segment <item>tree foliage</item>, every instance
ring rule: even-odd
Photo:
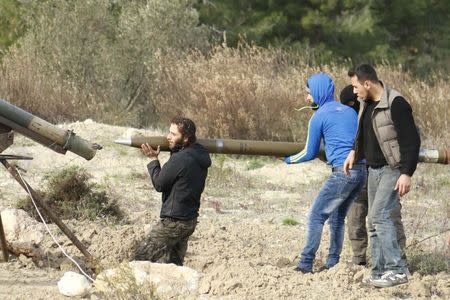
[[[435,0],[385,0],[381,1],[367,0],[251,0],[244,1],[229,0],[199,0],[197,6],[200,12],[201,21],[211,26],[219,34],[226,37],[228,45],[236,45],[241,35],[261,46],[295,46],[312,47],[332,52],[332,56],[328,59],[335,60],[351,58],[356,61],[375,61],[387,60],[404,65],[413,69],[426,72],[438,65],[450,68],[450,46],[450,2]]]
[[[0,58],[6,51],[8,47],[16,41],[19,36],[23,33],[24,29],[24,20],[22,16],[23,11],[22,6],[20,2],[16,0],[2,0],[0,3]]]
[[[155,70],[159,68],[155,62],[155,57],[169,51],[181,55],[193,48],[204,50],[208,48],[208,35],[206,27],[199,26],[199,16],[189,0],[133,0],[93,0],[71,1],[47,0],[32,2],[25,7],[24,19],[26,23],[27,31],[10,50],[3,63],[3,72],[10,78],[21,77],[24,73],[31,77],[25,80],[27,84],[41,81],[40,87],[51,84],[45,94],[53,93],[57,95],[61,89],[65,92],[71,90],[75,91],[71,101],[77,103],[65,103],[66,108],[71,104],[75,109],[81,105],[96,107],[108,115],[118,115],[116,120],[103,120],[120,124],[125,115],[130,116],[135,124],[143,121],[142,115],[149,119],[154,117]],[[26,95],[14,92],[22,89],[24,79],[17,79],[19,87],[15,89],[9,86],[3,96],[13,101],[21,101]],[[22,65],[27,62],[25,70],[19,70],[18,66]]]

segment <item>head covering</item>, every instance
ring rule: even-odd
[[[342,90],[339,98],[341,103],[345,105],[349,106],[355,109],[357,113],[359,110],[359,106],[360,104],[357,98],[357,96],[353,91],[353,86],[351,85],[349,85],[342,89]]]
[[[327,102],[334,101],[334,83],[330,76],[324,73],[317,73],[308,78],[307,85],[310,91],[312,97],[315,103],[320,107]]]

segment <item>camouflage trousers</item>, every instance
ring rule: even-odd
[[[183,265],[184,259],[188,246],[188,240],[195,230],[197,223],[197,218],[190,220],[177,220],[169,218],[162,218],[152,229],[148,237],[144,241],[144,242],[136,252],[135,260],[144,260],[153,262],[172,263],[181,266]]]
[[[347,215],[347,225],[348,235],[351,245],[353,253],[352,261],[356,264],[366,264],[366,253],[368,245],[368,237],[366,223],[366,219],[368,212],[368,203],[367,186],[364,187],[359,196],[351,206]],[[402,221],[401,212],[401,203],[399,202],[398,208],[394,210],[391,216],[393,222],[396,228],[397,236],[397,241],[401,250],[402,258],[406,260],[405,248],[406,244],[406,238]]]

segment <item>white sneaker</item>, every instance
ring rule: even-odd
[[[376,279],[370,280],[370,284],[374,285],[373,286],[382,288],[386,287],[390,287],[398,285],[407,283],[408,282],[408,278],[406,274],[404,273],[395,273],[391,271],[386,271],[380,278]]]
[[[363,284],[371,284],[372,281],[378,279],[382,278],[381,277],[380,275],[376,275],[370,274],[372,275],[369,275],[363,278],[362,281]]]

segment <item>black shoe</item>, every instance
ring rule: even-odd
[[[356,260],[355,259],[347,261],[347,265],[352,266],[350,265],[357,266],[361,266],[365,267],[367,266],[367,262],[364,260]]]
[[[312,270],[307,270],[303,269],[298,266],[295,268],[294,267],[294,271],[300,272],[304,274],[311,274],[313,273]]]
[[[318,272],[326,271],[330,269],[330,268],[324,265],[320,267],[317,271]]]

